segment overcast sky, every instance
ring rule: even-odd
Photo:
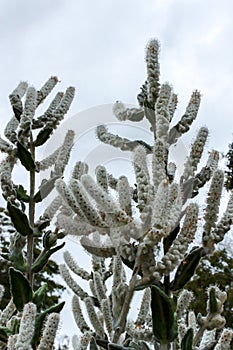
[[[61,81],[59,88],[63,90],[70,85],[77,87],[77,94],[69,114],[71,116],[90,107],[111,103],[119,99],[126,103],[135,104],[140,85],[145,81],[145,67],[144,60],[146,44],[150,38],[155,37],[161,41],[160,63],[161,67],[161,81],[170,81],[179,97],[179,115],[184,109],[193,90],[198,88],[202,93],[202,103],[198,119],[194,124],[193,130],[202,125],[208,126],[210,130],[209,148],[213,147],[223,152],[227,151],[227,146],[232,139],[233,63],[233,46],[232,42],[233,32],[233,2],[229,0],[140,0],[101,0],[95,1],[85,0],[22,0],[18,1],[0,0],[0,105],[1,125],[6,123],[11,114],[8,96],[20,80],[26,80],[38,89],[51,75],[57,75]],[[98,123],[98,114],[95,122]]]

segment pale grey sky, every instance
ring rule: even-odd
[[[161,81],[170,81],[179,97],[179,108],[177,117],[182,113],[193,90],[199,89],[203,96],[199,115],[193,126],[193,133],[200,125],[207,125],[210,130],[209,148],[215,148],[225,152],[232,137],[233,65],[233,46],[232,42],[233,30],[233,2],[229,0],[111,0],[100,0],[96,1],[86,0],[22,0],[18,1],[0,0],[0,105],[1,125],[5,124],[11,115],[11,111],[8,96],[20,80],[27,80],[31,84],[38,88],[52,75],[57,75],[61,81],[59,88],[63,90],[70,85],[75,86],[77,91],[69,116],[91,107],[112,103],[118,99],[130,104],[136,103],[136,98],[139,88],[145,79],[144,53],[146,44],[150,38],[155,37],[161,41]],[[76,328],[70,315],[65,319],[62,331],[72,334]],[[190,140],[186,138],[187,148]]]

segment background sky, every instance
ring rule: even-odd
[[[22,79],[38,88],[52,75],[57,75],[61,81],[59,89],[64,90],[70,85],[76,87],[76,96],[69,113],[70,117],[81,111],[100,105],[112,103],[118,99],[130,104],[135,104],[137,93],[146,76],[144,59],[146,42],[154,36],[161,42],[160,62],[161,66],[161,82],[169,81],[178,95],[179,101],[178,116],[182,113],[193,90],[198,89],[202,94],[202,102],[198,119],[194,122],[193,131],[205,124],[210,130],[209,149],[215,148],[225,153],[228,145],[232,140],[233,62],[233,47],[232,43],[233,29],[233,4],[231,0],[152,0],[100,0],[96,1],[86,0],[22,0],[18,1],[0,0],[0,107],[1,125],[5,124],[11,115],[10,105],[8,101],[8,95]],[[61,332],[72,334],[75,330],[71,314],[63,323]],[[187,148],[191,139],[186,138]],[[95,123],[99,122],[97,114]],[[80,150],[80,160],[82,155]]]

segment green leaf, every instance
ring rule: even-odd
[[[33,197],[35,203],[41,202],[44,198],[46,198],[49,194],[54,188],[55,181],[60,177],[58,176],[56,176],[48,180],[44,180],[41,185],[38,192],[35,194],[34,199]]]
[[[152,314],[153,332],[156,340],[162,344],[168,344],[172,341],[177,337],[177,328],[174,310],[172,300],[157,286],[153,285],[151,288],[151,306]]]
[[[48,288],[48,284],[46,283],[45,283],[33,293],[33,297],[32,300],[35,305],[36,303],[37,309],[40,309],[43,303],[46,293],[46,292]]]
[[[38,344],[41,336],[41,332],[43,327],[43,323],[47,315],[53,313],[53,312],[58,313],[62,310],[65,304],[65,302],[62,302],[62,303],[55,305],[49,308],[43,312],[36,318],[34,335],[32,340],[32,344],[33,348]]]
[[[19,142],[17,142],[18,156],[20,160],[22,165],[29,171],[37,169],[36,168],[35,163],[30,152]]]
[[[28,218],[27,217],[25,213],[16,206],[17,205],[12,204],[8,201],[7,205],[7,209],[9,213],[11,220],[15,228],[22,236],[26,236],[33,233],[33,231],[29,224]]]
[[[215,288],[211,288],[209,291],[209,312],[212,314],[214,314],[218,312],[219,311],[218,304],[216,296],[216,293]]]
[[[8,339],[8,336],[12,335],[12,333],[10,329],[6,327],[0,326],[0,341],[4,342],[2,343],[7,343]]]
[[[12,267],[9,268],[10,282],[10,288],[11,294],[13,298],[13,301],[18,311],[22,311],[25,304],[31,301],[32,299],[32,289],[29,282],[26,278],[21,272],[17,270]]]
[[[98,350],[99,349],[94,338],[95,337],[92,337],[90,343],[90,350]]]
[[[174,279],[171,283],[170,289],[173,291],[179,290],[183,288],[187,282],[189,282],[192,277],[193,276],[201,258],[202,257],[204,252],[204,248],[200,247],[195,249],[188,254],[180,264],[176,272]]]
[[[62,243],[62,244],[55,247],[47,251],[45,249],[44,252],[33,264],[32,267],[32,272],[36,273],[42,270],[45,265],[47,264],[48,260],[53,253],[63,248],[65,244],[65,242]]]
[[[17,199],[26,203],[29,203],[30,198],[27,194],[27,192],[22,185],[19,185],[16,191],[17,193]]]
[[[49,138],[51,135],[53,131],[53,128],[48,128],[46,127],[44,128],[39,132],[35,141],[34,142],[34,146],[38,147],[39,146],[43,145]]]
[[[193,328],[189,328],[187,332],[185,334],[181,342],[181,350],[192,350],[193,341],[194,331],[193,333]]]

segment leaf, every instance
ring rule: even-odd
[[[99,349],[94,338],[95,337],[92,337],[90,343],[90,350],[98,350]]]
[[[47,315],[53,313],[53,312],[58,313],[62,310],[65,304],[65,302],[62,302],[62,303],[55,305],[49,308],[43,312],[36,318],[34,335],[32,340],[32,344],[33,348],[37,345],[40,339],[43,323]]]
[[[40,309],[44,300],[46,293],[46,292],[48,288],[48,284],[46,283],[45,283],[33,293],[33,297],[32,300],[35,305],[36,303],[37,309]]]
[[[18,156],[21,163],[28,171],[35,170],[36,168],[36,166],[31,154],[20,142],[17,142]]]
[[[47,264],[48,260],[53,253],[64,247],[65,243],[64,241],[62,244],[55,247],[49,250],[48,251],[44,250],[44,254],[41,256],[33,263],[32,268],[32,272],[37,273],[41,271],[46,264]]]
[[[18,311],[22,311],[25,304],[26,304],[32,300],[32,289],[29,282],[26,278],[21,272],[17,270],[12,267],[9,268],[10,284],[10,289],[12,297],[13,297],[13,301]]]
[[[193,328],[189,328],[187,332],[185,334],[181,342],[181,350],[192,350],[193,341],[194,331],[193,333]]]
[[[216,293],[215,288],[211,288],[209,291],[209,312],[212,314],[214,314],[218,312],[219,311],[218,304],[216,297]]]
[[[10,329],[6,327],[0,326],[0,341],[4,343],[7,343],[8,339],[8,336],[12,335],[12,333]]]
[[[55,181],[60,177],[58,176],[56,176],[48,180],[44,180],[39,188],[39,191],[35,194],[34,199],[33,197],[35,203],[41,202],[44,198],[46,198],[49,194],[54,188]]]
[[[16,206],[8,201],[7,205],[7,209],[9,213],[11,220],[15,228],[22,236],[26,236],[32,234],[33,232],[32,228],[31,228],[27,217],[25,213]]]
[[[17,193],[17,199],[26,203],[29,203],[30,198],[27,194],[27,192],[22,185],[19,185],[16,191]]]
[[[160,344],[167,344],[172,341],[177,337],[177,328],[175,316],[173,308],[173,304],[171,299],[157,286],[153,285],[151,288],[151,304],[152,316],[153,332],[156,340],[160,342]]]
[[[195,249],[188,254],[180,264],[176,272],[174,279],[171,283],[170,288],[173,291],[179,290],[183,288],[187,282],[189,282],[191,278],[194,274],[197,267],[201,258],[204,254],[204,249],[205,248],[201,247]]]
[[[51,135],[53,131],[53,128],[48,128],[46,127],[44,128],[39,132],[35,141],[34,142],[34,146],[38,147],[39,146],[43,145],[49,138]]]

